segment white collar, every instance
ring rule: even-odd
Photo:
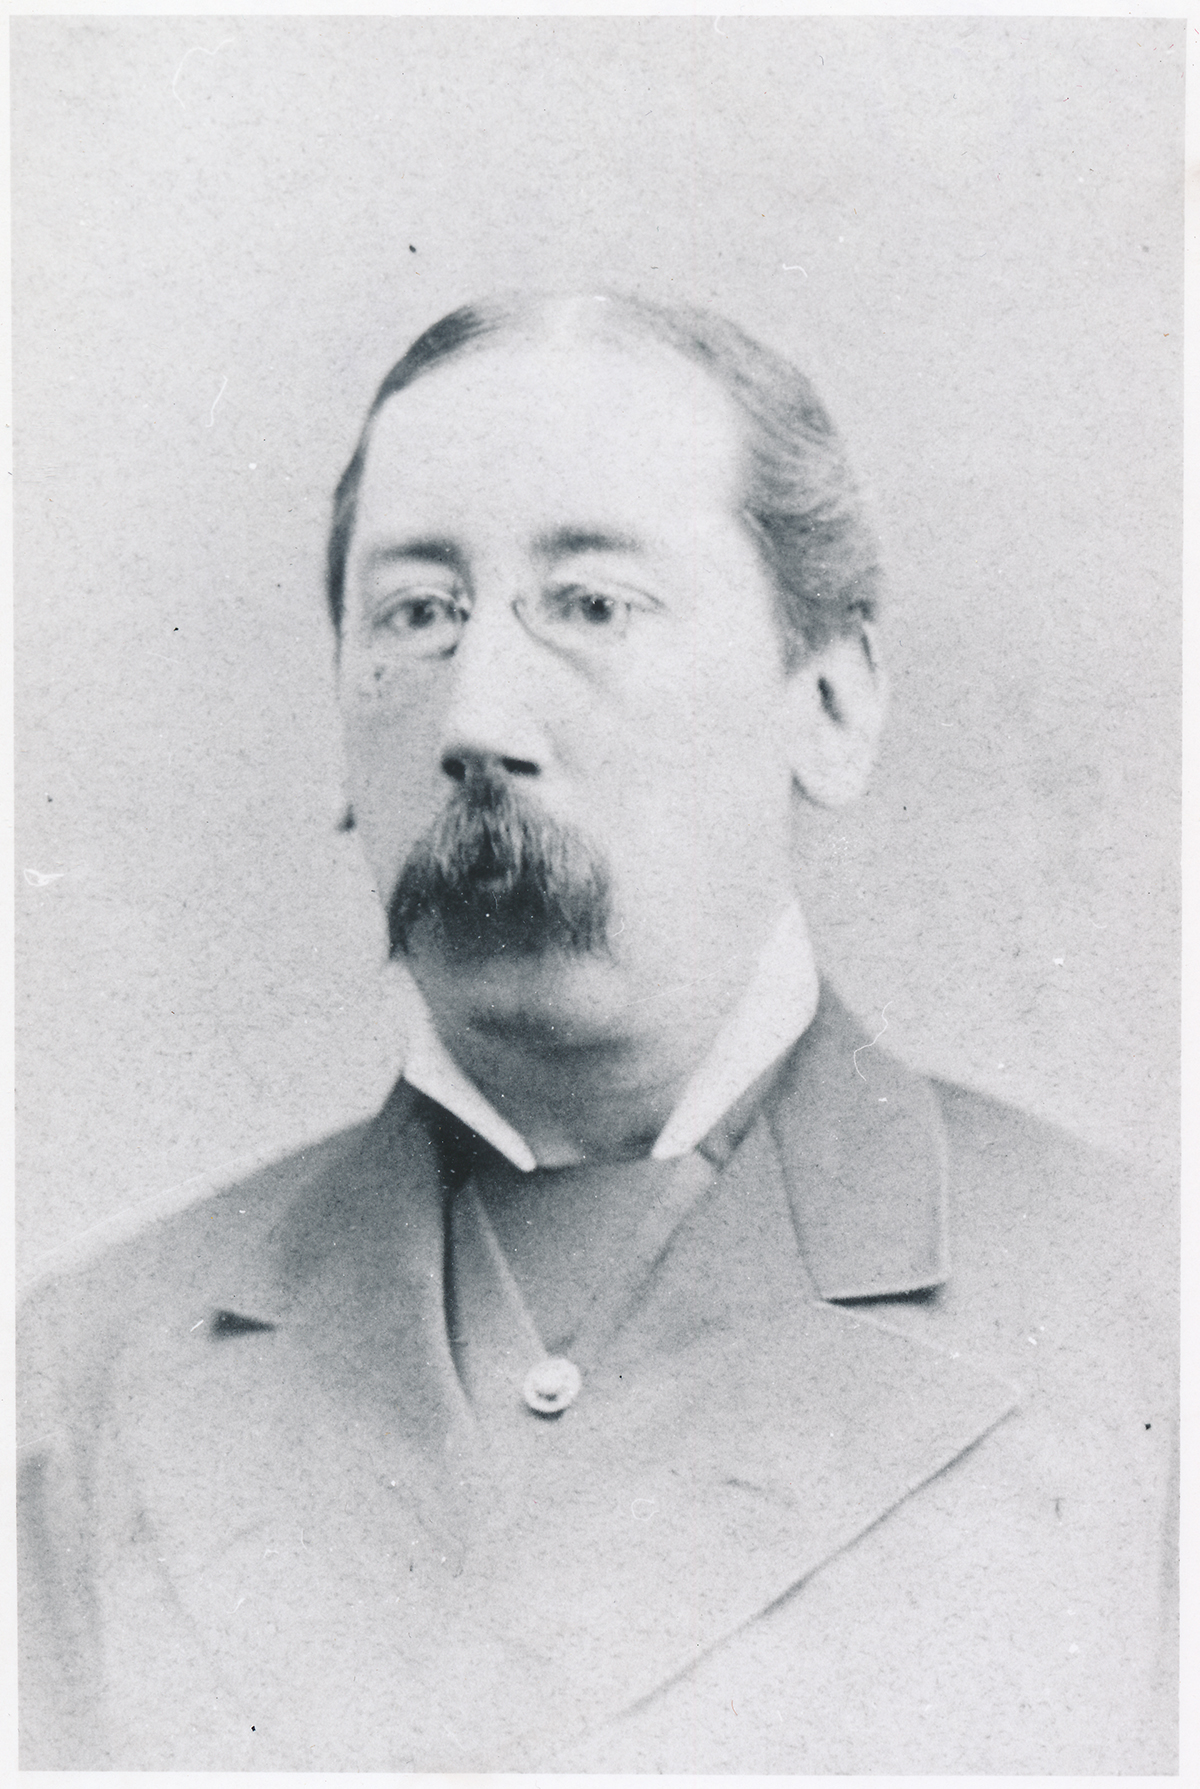
[[[686,1154],[702,1141],[745,1090],[805,1032],[817,1008],[819,985],[810,939],[798,904],[788,905],[765,945],[750,982],[680,1097],[651,1152],[653,1159],[666,1160]],[[523,1172],[539,1166],[527,1143],[473,1084],[446,1050],[420,993],[405,974],[405,1023],[408,1041],[403,1079],[459,1118]]]

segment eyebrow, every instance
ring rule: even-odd
[[[398,563],[434,563],[446,566],[461,576],[465,575],[466,567],[465,555],[453,540],[443,537],[426,536],[415,538],[376,548],[368,556],[366,570],[371,571]]]
[[[563,527],[537,537],[533,544],[538,555],[552,561],[578,554],[599,553],[645,554],[646,544],[636,536],[600,528],[584,527]]]
[[[645,544],[638,536],[600,527],[584,526],[564,526],[538,536],[533,543],[535,554],[551,563],[573,556],[593,553],[645,554]],[[465,579],[467,572],[467,559],[460,546],[451,537],[421,536],[375,548],[368,556],[365,569],[370,572],[395,564],[420,563],[443,565]]]

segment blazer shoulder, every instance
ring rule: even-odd
[[[1133,1336],[1169,1377],[1175,1352],[1175,1314],[1178,1302],[1178,1186],[1159,1164],[1106,1151],[1027,1113],[961,1086],[933,1081],[946,1132],[952,1275],[988,1287],[988,1299],[1002,1305],[1007,1287],[1029,1310],[1052,1308],[1098,1341],[1105,1336],[1128,1349]]]
[[[113,1353],[131,1316],[171,1295],[180,1282],[199,1277],[205,1263],[236,1245],[235,1220],[245,1225],[244,1240],[262,1231],[313,1175],[332,1165],[363,1131],[361,1125],[295,1151],[241,1178],[201,1177],[136,1205],[82,1234],[45,1257],[21,1293],[17,1315],[17,1357],[22,1409],[39,1425],[32,1409],[49,1386],[88,1377],[81,1367],[86,1359],[94,1370]]]
[[[393,1095],[379,1116],[303,1146],[248,1172],[201,1178],[136,1206],[96,1227],[45,1258],[21,1294],[17,1324],[18,1375],[22,1407],[35,1429],[44,1422],[39,1410],[51,1392],[60,1399],[74,1384],[80,1388],[119,1353],[132,1327],[194,1300],[204,1290],[254,1280],[276,1254],[278,1237],[287,1230],[290,1214],[354,1179],[353,1167],[373,1130],[403,1120],[412,1104],[406,1087]]]
[[[956,1203],[984,1202],[993,1221],[1010,1208],[1047,1223],[1075,1225],[1086,1218],[1144,1231],[1148,1224],[1161,1229],[1173,1206],[1173,1181],[1160,1162],[1107,1150],[1027,1112],[963,1086],[935,1079],[929,1082],[938,1103],[946,1135],[949,1175]]]
[[[934,1078],[930,1082],[946,1132],[951,1181],[966,1182],[985,1192],[994,1206],[1008,1197],[1027,1203],[1032,1195],[1046,1214],[1056,1205],[1070,1207],[1077,1198],[1108,1201],[1128,1186],[1136,1164],[1120,1155],[1092,1144],[1060,1126],[970,1088]]]
[[[198,1176],[163,1193],[138,1202],[60,1246],[37,1262],[21,1291],[21,1306],[27,1309],[55,1299],[57,1289],[70,1287],[72,1297],[82,1297],[93,1284],[101,1294],[141,1278],[144,1268],[156,1268],[183,1249],[214,1237],[213,1225],[225,1227],[235,1212],[260,1220],[282,1210],[314,1178],[332,1167],[359,1142],[370,1126],[361,1123],[296,1149],[263,1164],[243,1163],[216,1174]]]
[[[981,1149],[1017,1145],[1040,1151],[1062,1151],[1081,1158],[1088,1158],[1098,1165],[1120,1163],[1121,1155],[1090,1143],[1061,1126],[1038,1117],[1022,1109],[965,1085],[936,1077],[928,1077],[948,1126],[963,1143]]]

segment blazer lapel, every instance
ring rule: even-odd
[[[787,1186],[800,1248],[820,1298],[833,1301],[892,1296],[930,1288],[946,1281],[950,1272],[946,1209],[946,1142],[937,1100],[929,1083],[878,1048],[824,983],[816,1016],[786,1062],[766,1106]]]
[[[317,1183],[307,1198],[289,1211],[279,1229],[277,1247],[285,1323],[332,1392],[350,1405],[389,1411],[391,1429],[419,1454],[435,1454],[469,1436],[474,1426],[454,1366],[445,1324],[445,1175],[431,1119],[438,1109],[401,1081],[347,1171]]]

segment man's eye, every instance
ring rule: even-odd
[[[613,624],[629,606],[611,597],[583,592],[572,598],[574,608],[582,621],[590,626],[600,627]]]
[[[430,599],[420,599],[408,603],[402,611],[405,626],[414,631],[427,628],[444,617],[443,607]]]
[[[417,593],[403,598],[387,606],[380,618],[380,624],[391,631],[403,634],[427,631],[438,626],[457,626],[459,608],[452,599],[433,593]]]
[[[387,654],[391,660],[424,660],[450,657],[456,649],[469,613],[469,605],[455,594],[433,589],[411,588],[392,593],[377,605],[371,625],[377,649]]]
[[[544,607],[547,622],[557,629],[566,629],[582,632],[603,632],[624,633],[633,607],[628,599],[580,587],[571,587],[548,594]]]

